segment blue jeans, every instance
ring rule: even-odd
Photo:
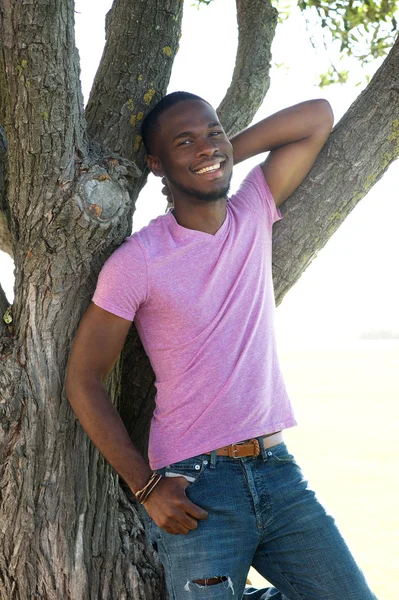
[[[213,455],[201,455],[158,470],[165,476],[182,474],[191,482],[185,492],[191,501],[208,511],[208,519],[199,522],[198,528],[185,535],[170,535],[150,521],[150,537],[164,566],[170,600],[230,599],[265,600],[376,600],[350,553],[333,520],[319,503],[285,444],[281,443],[262,452],[261,456],[237,459]],[[260,590],[245,588],[248,571],[251,565],[276,587]],[[219,578],[215,585],[201,585],[193,582],[214,578]]]

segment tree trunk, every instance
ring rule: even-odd
[[[7,208],[7,153],[7,144],[5,134],[3,129],[0,124],[0,249],[12,256],[12,238],[9,227],[10,227],[9,214]],[[0,106],[0,117],[1,115],[1,104]]]
[[[147,545],[136,505],[121,487],[118,478],[87,438],[72,413],[64,393],[65,369],[71,343],[80,319],[91,298],[102,263],[130,232],[134,203],[145,179],[144,154],[138,129],[143,116],[165,92],[179,39],[183,3],[179,0],[116,0],[107,19],[107,42],[84,119],[80,89],[78,59],[74,43],[73,0],[2,0],[0,7],[0,117],[9,147],[0,128],[0,247],[13,254],[17,271],[12,329],[0,321],[0,475],[1,481],[0,600],[64,599],[157,600],[165,597],[162,570],[151,548]],[[366,91],[335,130],[307,181],[286,204],[284,223],[276,230],[277,251],[275,259],[278,298],[288,289],[352,207],[398,155],[398,43]],[[222,117],[230,133],[247,125],[266,94],[270,47],[276,21],[270,2],[237,0],[240,37],[236,69],[229,93],[221,106]],[[135,442],[145,451],[154,392],[153,374],[133,326],[119,363],[108,381],[109,389]],[[253,7],[262,11],[263,49],[249,36],[256,12]],[[239,82],[244,78],[254,90],[250,112]],[[256,87],[251,78],[251,60],[256,67],[256,78],[264,82]],[[0,308],[8,304],[0,289]]]
[[[6,207],[11,216],[16,270],[16,290],[13,315],[15,336],[11,339],[2,327],[0,340],[2,429],[1,486],[0,598],[5,599],[67,598],[80,599],[116,598],[157,599],[164,597],[162,572],[151,548],[147,545],[143,528],[134,505],[128,501],[116,475],[92,445],[73,416],[64,393],[65,368],[70,346],[79,321],[93,291],[97,274],[104,259],[130,231],[132,187],[126,175],[140,175],[135,165],[94,143],[86,144],[77,56],[73,35],[73,1],[59,0],[52,7],[44,0],[29,3],[4,2],[1,12],[1,91],[5,96],[5,129],[8,141],[9,182]]]

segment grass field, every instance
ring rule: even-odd
[[[372,588],[380,600],[398,600],[399,594],[399,342],[366,341],[353,347],[281,350],[280,357],[286,381],[294,406],[299,426],[286,432],[285,439],[319,497],[333,515]],[[266,583],[255,571],[251,570],[249,577],[254,585],[261,587]]]

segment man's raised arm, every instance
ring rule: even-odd
[[[333,113],[330,105],[327,100],[319,99],[304,102],[282,110],[266,118],[238,134],[231,139],[234,155],[234,163],[236,164],[258,154],[271,151],[261,167],[277,206],[281,205],[301,183],[310,170],[328,137],[333,125]]]

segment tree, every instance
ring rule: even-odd
[[[165,597],[162,570],[146,542],[135,502],[77,424],[64,394],[65,369],[70,346],[79,321],[90,300],[101,264],[131,231],[133,207],[147,176],[139,128],[144,115],[165,92],[179,41],[183,4],[180,0],[115,0],[106,22],[107,42],[85,112],[81,98],[78,59],[74,43],[74,0],[0,0],[0,247],[14,257],[16,269],[15,297],[11,324],[0,323],[1,455],[1,486],[0,595],[1,599],[68,598],[147,599]],[[275,227],[274,275],[278,303],[350,212],[399,154],[399,43],[398,39],[377,73],[334,130],[308,177],[282,208],[286,219]],[[239,38],[235,71],[228,91],[218,111],[229,135],[248,125],[269,88],[270,49],[278,17],[269,0],[236,0]],[[153,375],[133,326],[118,364],[107,385],[133,438],[144,452],[154,395]],[[3,315],[8,303],[0,287],[0,308]],[[324,2],[307,2],[322,11]],[[365,2],[375,11],[377,2]],[[375,23],[387,16],[375,15]]]

